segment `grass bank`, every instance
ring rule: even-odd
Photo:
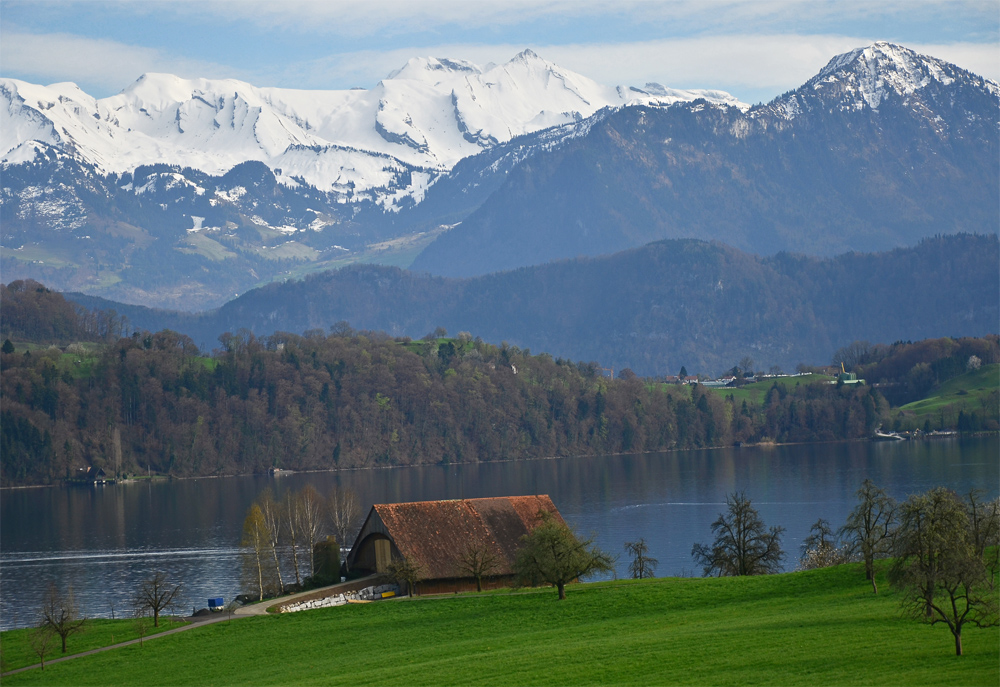
[[[133,620],[89,619],[84,627],[84,631],[67,637],[67,654],[61,654],[61,644],[58,635],[52,639],[45,657],[47,661],[104,647],[138,638]],[[3,672],[38,663],[38,657],[31,648],[29,640],[30,629],[18,629],[0,632],[0,653]],[[154,629],[150,620],[147,636],[184,625],[184,621],[161,617],[159,627]]]
[[[898,596],[890,590],[874,597],[858,565],[755,578],[620,581],[571,586],[563,603],[551,589],[391,601],[223,622],[119,650],[86,657],[5,678],[4,685],[223,684],[467,685],[680,684],[997,685],[999,678],[1000,629],[965,631],[965,657],[954,657],[952,639],[946,628],[921,625],[900,615]]]

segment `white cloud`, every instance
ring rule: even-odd
[[[3,66],[4,75],[18,74],[19,78],[30,79],[45,83],[61,81],[69,81],[110,92],[117,92],[146,72],[165,72],[187,77],[234,77],[236,72],[234,68],[202,61],[171,56],[156,49],[62,33],[35,34],[5,29],[0,47],[0,62]]]
[[[804,83],[837,54],[871,43],[881,36],[804,35],[798,34],[748,35],[718,35],[616,43],[534,44],[499,42],[489,44],[452,42],[383,50],[368,50],[337,53],[306,61],[261,60],[257,67],[238,67],[172,55],[163,50],[62,33],[34,34],[5,27],[0,49],[4,75],[44,82],[72,80],[99,97],[119,91],[147,71],[169,72],[186,77],[239,78],[258,85],[313,89],[337,89],[355,86],[370,87],[411,58],[425,55],[466,59],[481,65],[504,62],[528,46],[548,60],[606,85],[642,85],[651,80],[677,88],[715,88],[727,90],[747,102],[765,100]],[[936,44],[905,44],[917,51],[944,59],[991,79],[1000,80],[1000,47],[995,43],[944,43]]]
[[[324,83],[350,84],[368,87],[415,56],[451,57],[465,59],[481,65],[505,62],[522,49],[530,47],[546,60],[607,85],[642,85],[650,81],[677,88],[714,88],[726,90],[749,102],[764,101],[802,84],[817,73],[833,56],[873,43],[878,37],[795,35],[771,35],[767,36],[717,36],[620,43],[558,45],[497,44],[483,45],[453,43],[385,51],[364,51],[338,54],[290,66],[282,78],[302,83],[307,81],[310,88],[325,88]],[[960,44],[908,45],[911,49],[946,60],[991,79],[1000,80],[1000,67],[996,59],[1000,49],[996,44]]]

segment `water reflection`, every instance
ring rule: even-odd
[[[246,510],[261,490],[272,486],[279,496],[310,484],[325,495],[335,484],[355,490],[367,509],[372,503],[548,493],[569,522],[614,555],[622,552],[623,541],[645,537],[663,575],[698,574],[689,553],[694,542],[710,540],[709,525],[723,508],[727,493],[743,489],[769,525],[785,526],[786,568],[794,567],[800,543],[818,517],[839,525],[853,506],[856,487],[868,476],[898,498],[941,485],[961,492],[978,486],[994,497],[998,492],[1000,442],[996,438],[884,444],[861,443],[742,448],[626,456],[290,475],[278,478],[250,477],[188,480],[102,487],[11,490],[0,492],[0,628],[28,625],[47,585],[72,586],[83,611],[90,616],[109,616],[127,611],[129,597],[141,580],[159,569],[186,584],[181,609],[205,606],[208,597],[234,595],[239,589],[238,543]]]

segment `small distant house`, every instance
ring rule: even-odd
[[[86,477],[85,479],[92,482],[106,482],[107,476],[103,468],[91,466],[87,471]]]
[[[463,554],[474,549],[488,551],[496,563],[495,569],[483,582],[484,589],[509,585],[513,579],[513,566],[521,538],[537,525],[539,511],[548,511],[558,522],[564,522],[548,495],[522,496],[373,505],[346,560],[348,570],[369,574],[385,572],[391,561],[404,558],[420,568],[422,580],[416,585],[420,594],[446,593],[476,590],[476,581],[461,564]]]

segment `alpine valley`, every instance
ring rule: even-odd
[[[148,73],[113,98],[94,99],[72,84],[37,85],[0,79],[2,269],[5,279],[34,278],[53,288],[149,306],[192,310],[216,307],[256,286],[358,262],[382,263],[447,276],[473,276],[565,258],[609,254],[665,239],[713,240],[762,257],[785,251],[829,258],[850,251],[888,251],[940,234],[1000,234],[1000,86],[954,65],[889,43],[879,43],[838,56],[805,85],[764,105],[749,106],[722,92],[603,86],[524,51],[505,64],[483,68],[460,60],[416,58],[369,90],[309,92],[259,87],[233,80],[190,80]]]

